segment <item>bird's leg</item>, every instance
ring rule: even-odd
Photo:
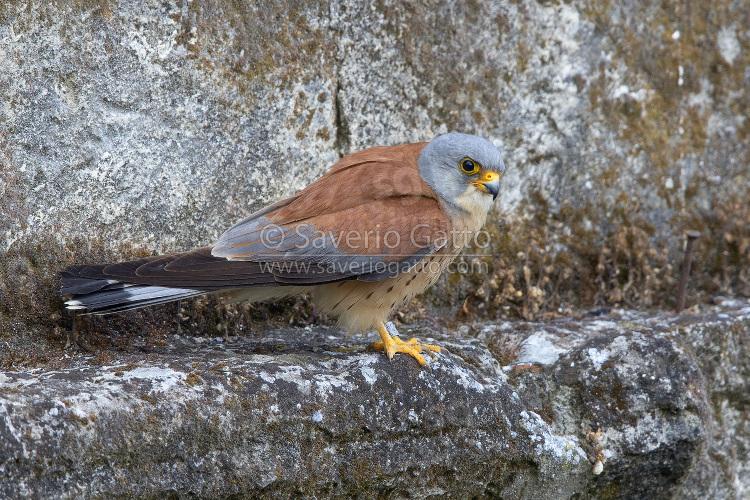
[[[392,322],[385,323],[379,322],[376,327],[381,337],[382,341],[377,341],[372,344],[373,349],[380,351],[384,351],[389,359],[392,359],[395,353],[407,353],[414,357],[420,365],[424,366],[427,364],[424,358],[421,354],[423,348],[427,349],[434,352],[439,352],[442,350],[438,346],[426,344],[421,344],[417,338],[413,338],[405,342],[400,340],[398,336],[398,332]]]

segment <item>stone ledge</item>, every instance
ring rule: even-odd
[[[431,360],[429,369],[420,369],[414,360],[400,355],[390,363],[382,354],[364,350],[362,339],[348,339],[326,328],[274,330],[261,341],[216,342],[176,336],[148,355],[116,354],[110,366],[94,366],[86,356],[64,370],[0,373],[0,495],[10,497],[156,497],[163,496],[217,498],[274,494],[304,497],[370,496],[383,494],[424,498],[432,495],[555,498],[582,496],[672,497],[686,480],[696,481],[695,466],[705,460],[713,424],[710,389],[689,342],[718,326],[748,333],[747,309],[738,308],[700,317],[638,314],[619,310],[604,318],[566,319],[543,324],[472,324],[477,338],[435,337],[448,351]],[[503,340],[519,344],[518,361],[502,368],[486,347]],[[604,462],[600,476],[593,473],[597,461]]]

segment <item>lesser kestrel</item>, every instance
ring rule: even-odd
[[[109,264],[72,266],[62,272],[62,291],[68,308],[92,314],[107,314],[217,292],[232,300],[264,300],[310,292],[321,311],[339,318],[339,324],[351,331],[364,331],[375,326],[383,341],[374,344],[390,358],[397,352],[409,353],[423,365],[422,347],[438,352],[440,348],[420,343],[415,338],[405,342],[389,332],[397,333],[391,323],[385,324],[393,310],[431,285],[482,227],[497,195],[505,167],[500,151],[487,140],[473,135],[450,133],[436,137],[431,142],[371,148],[343,157],[327,173],[297,194],[254,213],[227,230],[214,245],[186,252],[148,257],[134,261]]]

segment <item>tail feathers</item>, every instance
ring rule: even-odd
[[[63,280],[63,286],[61,289],[61,295],[83,295],[92,293],[98,291],[102,291],[115,288],[122,288],[123,284],[116,280],[112,280],[108,279],[104,280],[89,279],[83,278],[69,278]]]
[[[205,291],[191,289],[171,288],[157,286],[119,283],[112,280],[88,280],[92,281],[99,281],[98,288],[92,283],[80,285],[76,290],[94,290],[90,292],[76,292],[74,296],[65,302],[67,308],[71,310],[85,310],[87,314],[100,315],[140,308],[201,295],[205,294]]]
[[[92,277],[86,277],[82,274],[84,270],[93,266],[79,265],[77,266],[71,266],[65,269],[61,274],[61,295],[65,296],[70,295],[82,295],[115,288],[121,288],[125,285],[121,281],[111,278],[106,277],[100,273],[96,278]],[[97,266],[102,268],[105,266]]]
[[[230,260],[212,255],[212,247],[203,247],[188,252],[146,257],[132,261],[104,264],[70,266],[61,272],[61,294],[65,297],[67,309],[83,310],[85,314],[99,315],[139,308],[211,293],[221,293],[240,290],[251,290],[244,293],[236,293],[256,300],[284,296],[319,282],[331,282],[331,278],[327,275],[314,279],[308,276],[308,265],[299,264],[300,269],[286,270],[282,261],[269,264],[247,260]],[[304,276],[298,279],[291,279],[298,274]]]

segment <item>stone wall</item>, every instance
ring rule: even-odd
[[[748,165],[750,25],[746,3],[518,2],[257,2],[71,2],[4,2],[0,9],[0,160],[2,167],[0,198],[0,319],[7,342],[33,331],[70,328],[56,295],[56,272],[66,264],[124,258],[209,244],[228,226],[256,208],[301,189],[343,154],[373,145],[426,140],[452,129],[484,135],[503,149],[509,168],[496,212],[490,220],[491,246],[469,252],[490,263],[490,274],[446,276],[427,299],[433,304],[453,307],[467,298],[467,311],[492,317],[535,317],[571,306],[607,304],[672,307],[684,228],[701,229],[691,295],[703,300],[716,292],[750,294],[750,206]]]
[[[300,190],[343,154],[374,145],[426,140],[451,129],[483,135],[503,149],[509,167],[497,209],[490,221],[491,247],[469,252],[490,263],[489,274],[446,276],[427,299],[430,304],[452,307],[464,301],[471,314],[532,319],[571,306],[607,304],[672,307],[684,228],[702,230],[691,294],[702,300],[715,293],[750,293],[750,227],[748,166],[750,25],[746,3],[510,2],[240,2],[195,0],[179,2],[4,2],[0,9],[0,160],[2,167],[0,198],[0,321],[3,339],[14,344],[31,331],[44,333],[71,327],[56,295],[58,269],[70,263],[100,261],[189,248],[212,242],[224,229],[254,209]]]

